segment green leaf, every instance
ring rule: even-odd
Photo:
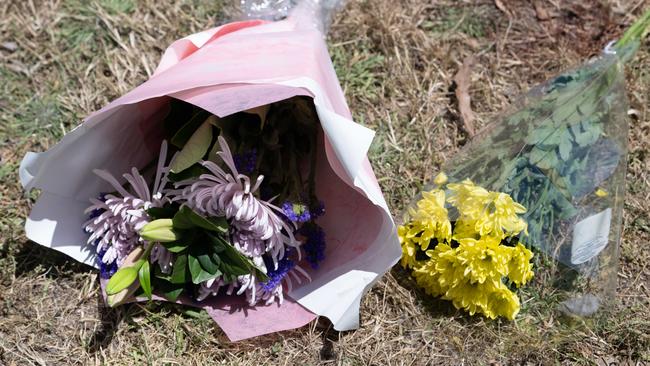
[[[138,272],[138,276],[140,284],[145,294],[150,301],[152,298],[151,275],[150,277],[150,264],[148,261],[144,261]]]
[[[148,223],[140,231],[140,236],[144,239],[148,241],[157,242],[170,242],[178,240],[181,236],[173,230],[173,223],[172,219],[159,219]]]
[[[187,249],[188,245],[183,243],[179,241],[173,241],[175,242],[161,243],[168,251],[169,251],[173,253],[179,253]]]
[[[571,119],[575,114],[578,118],[577,111],[575,104],[571,103],[568,103],[563,105],[558,106],[558,108],[554,110],[552,117],[553,122],[556,127],[560,127],[561,125],[571,121]]]
[[[177,99],[172,98],[169,104],[169,111],[163,122],[163,130],[166,134],[165,138],[170,139],[174,136],[187,121],[189,116],[195,115],[194,111],[195,107],[193,105]]]
[[[221,259],[216,252],[216,247],[207,243],[202,242],[200,243],[196,243],[191,246],[189,253],[190,257],[189,258],[193,257],[197,259],[204,271],[213,274],[219,272],[219,264],[221,263]]]
[[[178,210],[178,204],[167,204],[162,207],[153,207],[146,210],[147,214],[154,220],[168,218],[172,218]]]
[[[224,217],[214,218],[206,218],[195,212],[187,206],[182,206],[173,219],[173,224],[174,228],[183,230],[198,227],[210,231],[219,232],[224,234],[228,232],[228,225]]]
[[[188,282],[190,278],[188,274],[188,264],[187,255],[183,254],[178,256],[177,257],[174,263],[170,280],[171,283],[176,284],[184,284]]]
[[[209,173],[209,170],[203,166],[199,163],[197,163],[179,173],[170,173],[168,176],[169,180],[173,182],[177,182],[185,180],[199,177],[200,175]]]
[[[109,280],[106,287],[106,293],[109,295],[113,295],[129,287],[137,279],[138,275],[138,268],[134,267],[125,267],[118,270]]]
[[[558,164],[557,153],[554,151],[546,151],[541,149],[537,147],[533,147],[530,152],[529,159],[530,157],[530,163],[537,166],[542,169],[548,170],[553,168]]]
[[[170,165],[170,171],[173,173],[179,173],[200,161],[207,152],[211,144],[213,135],[212,132],[212,125],[206,120],[194,133],[184,146],[180,152],[175,156]]]
[[[185,289],[185,284],[174,284],[167,281],[162,280],[157,282],[157,293],[159,293],[169,301],[175,302],[180,295]]]
[[[172,138],[171,137],[170,143],[180,149],[182,149],[190,139],[191,137],[196,131],[206,120],[210,115],[208,111],[201,110],[192,116],[192,118],[180,128]]]
[[[217,277],[222,274],[218,271],[212,274],[204,270],[201,265],[199,260],[195,257],[189,254],[188,259],[188,264],[189,268],[192,278],[192,282],[195,284],[200,284],[200,283]]]
[[[203,253],[196,257],[199,261],[203,269],[209,273],[214,274],[218,272],[221,261],[219,256],[212,255],[212,253]]]
[[[268,281],[268,276],[264,273],[248,258],[235,249],[231,244],[225,241],[222,237],[210,235],[210,238],[214,245],[223,250],[220,256],[221,258],[220,270],[225,275],[233,276],[244,275],[254,272],[256,276],[260,281],[264,282]]]
[[[578,145],[582,147],[588,146],[596,142],[602,133],[602,130],[600,124],[587,121],[584,121],[580,124],[581,128],[584,132],[573,130],[575,136],[575,140]]]
[[[563,161],[568,161],[571,152],[572,146],[573,145],[570,139],[569,139],[567,135],[566,138],[562,139],[559,145],[559,152],[560,156]],[[566,133],[568,134],[568,130]]]

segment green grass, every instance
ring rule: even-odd
[[[425,30],[434,34],[439,35],[456,31],[473,38],[480,38],[485,37],[490,25],[489,19],[484,13],[485,8],[480,6],[478,7],[460,8],[450,7],[443,10],[439,17],[433,20],[424,21],[420,27]]]

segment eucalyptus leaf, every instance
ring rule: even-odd
[[[201,160],[207,153],[212,141],[212,125],[206,120],[194,133],[187,142],[179,153],[175,155],[175,156],[170,164],[170,171],[173,173],[179,173],[190,167]]]
[[[180,149],[182,149],[190,139],[191,137],[202,124],[210,117],[210,113],[204,110],[200,110],[193,115],[191,119],[184,124],[174,135],[171,139],[170,143]],[[180,116],[176,117],[180,119]]]
[[[180,241],[173,241],[175,242],[161,243],[161,245],[162,245],[169,251],[173,253],[178,253],[182,252],[188,248],[188,245]]]

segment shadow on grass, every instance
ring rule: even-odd
[[[34,274],[42,274],[49,278],[70,278],[79,273],[86,273],[93,270],[92,267],[78,262],[64,254],[52,249],[44,247],[32,241],[26,241],[22,243],[18,243],[14,249],[7,252],[6,256],[12,256],[15,261],[15,276],[18,277]]]
[[[14,277],[43,276],[52,279],[72,279],[77,275],[95,271],[91,266],[77,262],[66,255],[50,248],[44,247],[32,241],[25,241],[21,243],[14,243],[13,248],[4,255],[13,257],[15,264]],[[90,338],[86,349],[92,353],[98,352],[109,345],[113,338],[119,325],[124,320],[124,310],[110,308],[106,306],[100,294],[96,297],[97,305],[97,312],[101,321],[101,328],[94,334]],[[99,279],[96,284],[99,288]]]
[[[98,312],[101,322],[101,328],[94,333],[90,338],[85,349],[90,353],[94,353],[101,352],[102,349],[106,349],[112,341],[118,329],[119,325],[125,318],[123,309],[119,308],[111,308],[106,305],[101,295],[96,296]]]
[[[415,295],[418,301],[429,314],[431,316],[435,318],[446,318],[453,317],[459,314],[458,310],[454,308],[450,301],[444,300],[443,299],[426,294],[424,290],[418,286],[408,270],[404,269],[399,265],[397,265],[392,268],[390,272],[400,286]],[[471,323],[473,321],[467,317],[461,317],[461,321],[467,321]]]

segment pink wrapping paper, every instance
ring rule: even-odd
[[[366,156],[373,132],[354,123],[337,79],[321,33],[315,29],[301,29],[293,19],[273,23],[254,21],[232,23],[189,36],[173,43],[164,54],[159,66],[151,79],[90,116],[56,146],[44,153],[26,155],[20,169],[21,181],[26,189],[39,188],[43,190],[26,224],[27,235],[34,241],[61,251],[82,262],[95,265],[94,249],[85,245],[86,236],[81,229],[88,200],[107,188],[106,183],[92,174],[92,169],[105,169],[118,176],[133,166],[141,167],[157,155],[162,137],[159,126],[167,111],[170,98],[181,99],[221,116],[301,95],[313,97],[324,133],[319,148],[321,152],[317,177],[317,193],[326,203],[327,213],[319,222],[327,234],[326,259],[319,270],[310,273],[314,281],[295,287],[282,305],[247,307],[239,297],[222,297],[198,303],[186,298],[183,303],[204,308],[233,341],[305,325],[319,315],[330,317],[336,329],[345,330],[358,327],[359,302],[364,292],[397,261],[401,253],[392,219]]]

